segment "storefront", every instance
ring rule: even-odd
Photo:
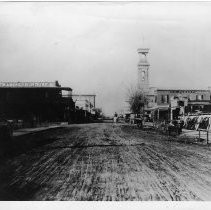
[[[71,96],[72,92],[72,89],[68,87],[62,87],[56,82],[26,82],[20,83],[8,82],[6,83],[0,83],[0,115],[3,115],[5,118],[14,120],[15,121],[23,121],[26,126],[32,127],[44,122],[56,122],[67,121],[72,117],[70,113],[74,111],[75,106]],[[62,94],[63,90],[67,93],[64,98]]]

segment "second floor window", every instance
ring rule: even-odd
[[[202,100],[202,95],[196,95],[196,100],[198,101]]]
[[[161,98],[161,103],[165,103],[164,102],[165,98],[164,100],[164,95],[162,95]]]
[[[161,103],[169,103],[169,95],[162,95],[161,98]]]
[[[167,97],[166,100],[168,104],[169,102],[169,95],[165,96]]]

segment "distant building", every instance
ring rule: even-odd
[[[93,112],[93,111],[96,107],[95,108],[95,103],[96,95],[94,94],[73,94],[72,96],[74,103],[75,101],[75,106],[79,108],[80,109],[82,109],[91,113]]]
[[[22,120],[26,124],[30,126],[30,124],[38,124],[44,122],[50,122],[67,121],[71,120],[72,115],[74,111],[75,105],[72,99],[72,89],[69,87],[61,87],[57,81],[55,82],[0,82],[0,115],[1,115],[8,119],[18,120]]]
[[[162,119],[166,119],[167,118],[172,119],[181,115],[197,112],[197,111],[205,113],[210,113],[211,111],[211,101],[210,97],[211,95],[210,90],[184,89],[161,89],[157,88],[155,96],[155,99],[157,106],[154,106],[154,108],[157,112],[157,114],[158,118]]]
[[[210,89],[186,89],[174,88],[176,89],[170,88],[157,88],[149,86],[149,67],[150,65],[147,60],[147,55],[149,52],[149,48],[139,48],[137,52],[141,55],[138,65],[138,86],[139,90],[143,92],[148,99],[148,103],[145,107],[145,111],[149,114],[153,116],[154,119],[158,120],[169,119],[171,120],[180,116],[198,111],[199,112],[207,112],[211,113],[211,93]]]

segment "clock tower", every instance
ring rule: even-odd
[[[138,89],[139,89],[144,92],[148,92],[149,90],[149,67],[150,65],[147,60],[147,55],[149,52],[149,48],[140,48],[137,50],[140,57],[140,59],[138,63]]]

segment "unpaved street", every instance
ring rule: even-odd
[[[44,132],[30,136],[28,141],[43,140],[35,147],[27,150],[10,157],[1,162],[0,175],[0,200],[99,200],[114,201],[137,200],[141,201],[156,200],[211,200],[211,150],[209,146],[187,144],[169,141],[168,137],[162,136],[152,132],[139,130],[125,125],[116,125],[106,123],[102,124],[95,124],[73,125],[63,128]]]

